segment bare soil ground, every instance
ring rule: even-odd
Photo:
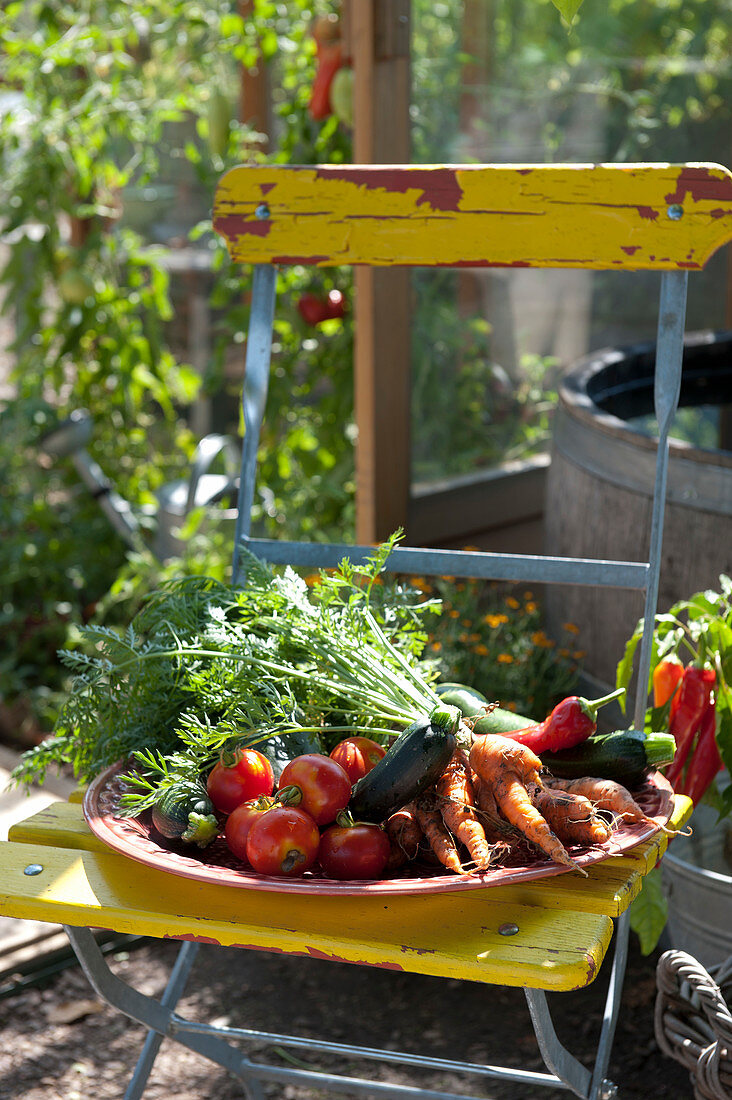
[[[178,1009],[185,1016],[237,1026],[449,1058],[543,1070],[522,991],[326,962],[203,946]],[[74,964],[43,984],[27,987],[0,1001],[0,1099],[5,1100],[115,1100],[122,1097],[144,1040],[144,1030],[97,1001],[79,967]],[[609,1078],[618,1086],[618,1100],[690,1100],[693,1094],[685,1069],[659,1052],[653,1033],[656,956],[642,957],[633,936]],[[561,1100],[570,1095],[564,1091],[502,1081],[466,1079],[449,1072],[423,1072],[405,1068],[389,1069],[361,1060],[336,1061],[320,1055],[295,1053],[315,1068],[432,1089],[501,1100]],[[167,1038],[162,1044],[145,1093],[146,1100],[241,1100],[245,1093],[241,1082]],[[609,958],[592,986],[576,993],[549,995],[559,1038],[589,1066],[600,1024],[609,974]],[[110,956],[113,970],[141,991],[160,996],[178,948],[175,943],[146,940]],[[319,1100],[335,1093],[285,1084],[264,1087],[268,1100]],[[253,1058],[291,1067],[292,1053],[258,1044],[248,1047]]]

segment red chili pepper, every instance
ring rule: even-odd
[[[666,778],[675,789],[682,772],[694,740],[710,701],[711,693],[715,683],[715,672],[711,669],[691,665],[686,667],[681,683],[676,693],[672,707],[669,728],[676,741],[676,750],[673,762],[666,771]]]
[[[696,805],[701,799],[717,773],[723,766],[716,739],[716,709],[714,700],[710,700],[701,722],[698,739],[689,763],[686,776],[681,785],[679,793],[687,795]]]
[[[323,17],[316,22],[313,32],[316,42],[317,67],[311,90],[311,95],[308,109],[312,120],[320,121],[328,117],[332,112],[330,97],[330,90],[334,75],[343,64],[343,50],[340,38],[340,28],[337,20]]]
[[[684,666],[677,656],[671,655],[661,659],[654,670],[652,683],[653,687],[653,707],[660,707],[669,701],[675,694],[683,676]]]
[[[524,744],[538,754],[542,752],[554,752],[573,747],[584,741],[596,731],[597,714],[600,707],[623,694],[624,689],[620,688],[607,695],[595,700],[590,700],[577,696],[567,697],[555,706],[547,718],[541,722],[510,733],[510,738]]]

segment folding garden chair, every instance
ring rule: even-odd
[[[630,903],[667,847],[663,831],[621,855],[596,863],[582,879],[574,871],[522,883],[420,896],[306,897],[198,884],[154,868],[134,867],[90,835],[78,804],[70,801],[15,826],[0,858],[0,912],[63,923],[91,984],[109,1003],[151,1030],[126,1098],[141,1097],[161,1035],[173,1038],[241,1077],[247,1096],[261,1099],[263,1083],[296,1083],[352,1094],[392,1097],[415,1095],[410,1087],[252,1061],[235,1044],[249,1041],[348,1056],[520,1082],[525,1088],[560,1087],[587,1100],[611,1097],[615,1090],[607,1075],[626,962]],[[347,557],[356,565],[374,548],[253,538],[250,519],[255,492],[257,453],[267,391],[278,266],[292,263],[317,265],[522,266],[660,271],[655,403],[660,431],[650,544],[634,562],[394,547],[386,567],[399,573],[628,588],[644,591],[646,626],[641,646],[633,724],[643,726],[658,586],[669,433],[680,389],[687,277],[732,236],[732,176],[718,165],[641,165],[239,167],[222,177],[215,197],[214,222],[235,261],[254,265],[243,401],[245,430],[233,564],[236,578],[243,548],[272,563],[328,569]],[[174,1010],[193,960],[195,940],[319,957],[524,989],[546,1073],[495,1065],[477,1065],[187,1021]],[[160,1002],[129,988],[108,969],[90,930],[97,926],[185,940],[168,988]],[[547,993],[582,988],[595,979],[615,931],[615,946],[594,1064],[587,1068],[557,1039]],[[677,826],[690,814],[690,800],[677,797],[670,821]],[[427,1100],[445,1100],[454,1095],[427,1089],[418,1093]]]

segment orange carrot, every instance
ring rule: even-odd
[[[508,772],[494,782],[494,793],[500,809],[504,816],[521,831],[529,841],[549,856],[552,860],[565,866],[580,869],[576,863],[572,860],[559,839],[552,831],[547,822],[533,804],[525,786],[515,774]]]
[[[538,775],[543,765],[538,756],[529,748],[509,738],[498,735],[489,734],[476,737],[470,750],[470,764],[481,779],[493,784],[498,777],[510,772],[516,775],[525,785],[530,784],[542,785]]]
[[[612,813],[615,817],[635,822],[656,825],[659,824],[646,815],[626,788],[614,781],[595,777],[584,777],[572,780],[561,780],[553,778],[549,781],[551,786],[557,789],[584,796],[592,801],[597,809]]]
[[[470,767],[467,754],[464,749],[457,747],[435,787],[445,825],[466,848],[477,871],[485,871],[492,862],[493,854],[482,825],[475,811],[475,804],[470,775]]]
[[[391,815],[385,823],[385,830],[390,840],[392,847],[392,856],[389,862],[389,866],[398,866],[416,857],[423,834],[416,815],[416,808],[414,803],[410,803]]]
[[[416,816],[423,833],[429,842],[431,849],[438,859],[444,866],[458,874],[464,873],[460,858],[453,838],[445,825],[434,795],[434,790],[420,797],[416,804]]]
[[[532,801],[557,836],[564,844],[590,846],[603,843],[609,839],[612,831],[610,827],[600,816],[595,813],[593,804],[584,796],[543,786],[532,795]]]

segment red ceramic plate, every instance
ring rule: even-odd
[[[241,888],[293,893],[340,895],[375,895],[417,894],[482,888],[558,875],[571,870],[540,855],[528,858],[519,865],[499,866],[481,874],[459,875],[421,865],[417,876],[412,868],[393,877],[377,881],[333,880],[316,871],[308,872],[300,878],[273,877],[257,874],[234,858],[221,837],[203,850],[162,838],[154,829],[147,813],[136,819],[118,816],[119,800],[125,785],[125,768],[119,764],[99,775],[88,788],[83,803],[84,814],[91,831],[114,851],[158,870],[198,881]],[[580,867],[586,867],[627,851],[655,834],[669,819],[673,809],[673,790],[660,773],[653,773],[633,797],[655,824],[623,824],[607,843],[589,848],[568,848],[570,855]]]

